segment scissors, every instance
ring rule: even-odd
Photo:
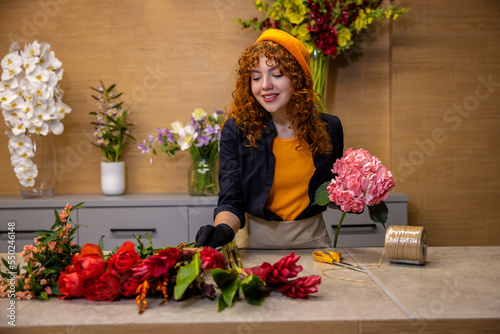
[[[324,251],[315,251],[312,253],[315,260],[319,262],[327,263],[343,267],[347,269],[349,269],[365,273],[365,270],[351,264],[347,263],[341,261],[341,253],[326,250]]]

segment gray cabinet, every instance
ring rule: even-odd
[[[148,242],[145,234],[150,235],[154,248],[161,248],[165,246],[175,246],[182,242],[188,240],[188,233],[187,206],[153,207],[141,207],[134,206],[130,207],[121,207],[89,208],[78,210],[78,218],[83,226],[79,230],[79,241],[81,245],[88,243],[97,243],[103,235],[104,250],[111,250],[122,245],[126,240],[136,242],[134,234],[141,236],[141,240],[147,248]]]
[[[134,234],[141,235],[144,242],[146,233],[151,235],[154,247],[175,246],[182,242],[193,242],[200,226],[213,224],[213,212],[217,202],[217,196],[192,196],[180,193],[167,193],[165,194],[126,194],[122,196],[108,196],[92,194],[80,195],[57,195],[53,197],[41,199],[24,199],[14,195],[0,195],[0,252],[6,252],[8,243],[7,227],[9,222],[16,222],[16,252],[22,251],[24,245],[33,243],[33,231],[50,228],[54,222],[54,207],[59,212],[65,207],[66,203],[75,204],[83,202],[85,208],[72,211],[72,222],[83,225],[79,230],[76,242],[82,245],[89,243],[97,244],[103,235],[104,250],[109,251],[129,240],[135,242]],[[348,214],[344,220],[337,247],[384,246],[385,229],[380,224],[376,224],[371,221],[367,211],[362,214]],[[389,219],[386,225],[407,225],[407,209],[408,195],[392,192],[385,202],[389,208]],[[334,228],[340,220],[341,211],[328,209],[324,216],[330,235],[334,236]]]

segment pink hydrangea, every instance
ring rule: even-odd
[[[371,206],[377,204],[386,199],[389,191],[395,187],[395,183],[391,173],[381,162],[377,157],[373,156],[367,151],[363,149],[354,150],[350,148],[344,152],[342,158],[336,161],[333,167],[332,172],[339,175],[331,181],[327,188],[330,200],[340,206],[341,210],[351,212],[363,212],[365,205]]]

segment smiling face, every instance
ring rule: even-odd
[[[287,114],[288,104],[292,97],[291,86],[292,88],[292,81],[287,77],[281,73],[279,65],[272,61],[268,61],[268,59],[260,56],[258,65],[252,69],[251,82],[251,90],[255,98],[264,109],[271,113]]]

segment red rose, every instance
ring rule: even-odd
[[[200,259],[202,262],[202,266],[203,270],[206,270],[218,268],[223,268],[225,267],[227,263],[226,259],[223,254],[214,249],[213,248],[204,246],[202,251],[201,249],[200,254]]]
[[[102,253],[97,245],[87,244],[82,247],[80,256],[73,257],[73,265],[79,275],[84,279],[88,279],[97,277],[102,274],[106,271],[106,263],[103,257]]]
[[[127,297],[136,294],[137,286],[139,285],[140,281],[137,277],[135,277],[132,275],[124,275],[126,276],[122,277],[121,284],[121,293],[122,295]]]
[[[140,259],[139,255],[135,252],[135,246],[131,241],[127,241],[118,249],[117,253],[112,255],[108,260],[108,268],[116,271],[121,274],[123,274],[130,270]]]
[[[87,300],[94,301],[112,301],[118,297],[120,293],[120,277],[116,272],[112,271],[107,271],[90,284],[86,289],[84,295]]]
[[[80,277],[76,272],[67,273],[63,271],[60,275],[57,281],[59,285],[59,290],[61,294],[58,298],[63,299],[74,297],[78,298],[83,297],[85,289],[85,280]]]
[[[301,277],[290,282],[290,284],[286,284],[278,288],[283,294],[289,297],[296,298],[307,298],[309,293],[316,293],[318,290],[318,286],[321,282],[321,277],[317,275],[310,275],[312,276]]]

